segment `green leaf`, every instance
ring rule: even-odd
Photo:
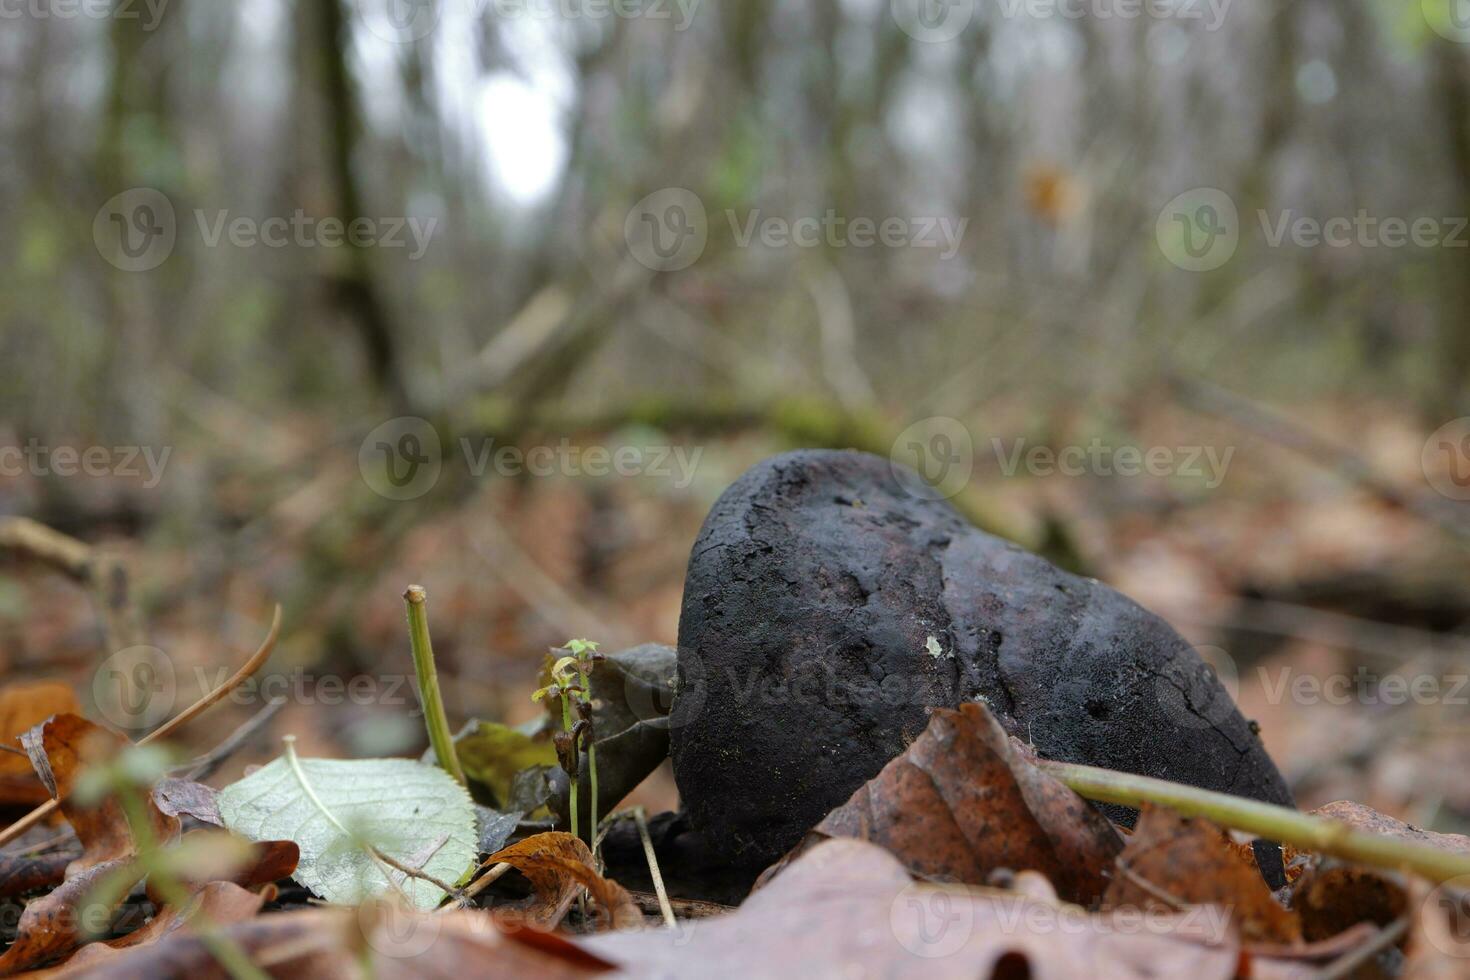
[[[460,733],[455,740],[456,751],[462,768],[469,777],[483,784],[493,792],[497,806],[509,809],[512,784],[517,773],[532,766],[557,764],[555,749],[549,738],[536,739],[516,729],[499,723],[481,721]]]
[[[227,828],[253,841],[292,840],[300,847],[300,860],[293,878],[329,902],[355,905],[368,898],[397,888],[420,910],[433,909],[446,895],[441,887],[392,868],[372,852],[376,851],[452,885],[474,866],[477,846],[476,817],[468,792],[441,769],[405,759],[344,760],[298,759],[288,742],[287,754],[218,793],[219,812]]]

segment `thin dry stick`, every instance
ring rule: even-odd
[[[1317,976],[1317,980],[1335,980],[1352,975],[1357,968],[1395,943],[1402,937],[1409,927],[1408,917],[1403,917],[1381,928],[1374,937],[1328,964]]]
[[[107,649],[112,653],[142,644],[143,638],[137,614],[130,600],[127,574],[121,560],[103,553],[80,541],[33,520],[21,517],[0,518],[0,551],[13,551],[57,570],[89,589],[100,613]]]
[[[497,862],[484,874],[470,883],[461,893],[459,902],[447,906],[439,911],[449,911],[466,904],[471,900],[512,869],[514,865],[504,862]]]
[[[1226,420],[1307,457],[1319,465],[1335,471],[1345,479],[1360,486],[1384,501],[1454,534],[1462,545],[1470,542],[1470,526],[1440,501],[1423,494],[1402,489],[1384,478],[1360,455],[1348,448],[1337,444],[1228,390],[1206,383],[1176,376],[1171,380],[1183,403],[1196,411]]]
[[[1042,760],[1036,765],[1087,799],[1138,807],[1147,802],[1169,807],[1184,815],[1204,817],[1223,826],[1250,832],[1266,839],[1375,866],[1406,869],[1437,883],[1470,873],[1470,856],[1358,830],[1343,822],[1315,816],[1280,806],[1157,779],[1082,765]]]
[[[276,698],[268,703],[259,711],[212,749],[183,766],[178,767],[171,772],[180,778],[196,781],[207,777],[226,759],[270,722],[286,703],[285,698]]]
[[[645,812],[642,806],[634,807],[633,814],[636,822],[664,921],[667,927],[674,928],[677,924],[663,881],[647,825]]]
[[[1166,890],[1150,881],[1131,867],[1120,855],[1115,862],[1115,866],[1120,873],[1132,883],[1175,911],[1186,911],[1189,906],[1183,901]]]
[[[278,637],[282,618],[282,608],[277,604],[269,633],[256,652],[232,677],[184,711],[135,743],[141,745],[165,737],[229,694],[258,670],[270,656]],[[39,806],[0,833],[0,847],[15,840],[58,808],[60,802],[53,799]]]

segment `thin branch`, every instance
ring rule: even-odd
[[[1402,917],[1380,929],[1373,938],[1357,948],[1343,955],[1326,966],[1317,975],[1318,980],[1336,980],[1352,975],[1356,969],[1398,941],[1405,933],[1410,925],[1407,917]]]
[[[142,745],[167,736],[188,721],[229,694],[258,670],[270,656],[278,637],[282,619],[282,608],[277,604],[269,633],[256,652],[236,674],[183,712],[139,740],[136,744]],[[0,832],[0,846],[9,843],[43,820],[59,807],[59,802],[54,799],[44,803]]]
[[[1176,377],[1171,380],[1183,404],[1196,411],[1229,421],[1261,437],[1298,453],[1365,489],[1381,500],[1451,532],[1464,544],[1470,544],[1470,525],[1426,495],[1400,488],[1383,477],[1360,455],[1250,401],[1225,389],[1194,380]]]
[[[196,781],[208,777],[225,760],[269,723],[286,703],[285,699],[277,698],[270,702],[211,750],[183,766],[177,768],[175,772],[179,778]]]
[[[1148,802],[1168,807],[1186,816],[1201,816],[1225,827],[1246,831],[1272,841],[1375,866],[1406,869],[1437,883],[1470,873],[1470,854],[1460,854],[1383,835],[1360,831],[1345,823],[1270,804],[1162,780],[1083,765],[1042,760],[1036,765],[1087,799],[1136,807]]]

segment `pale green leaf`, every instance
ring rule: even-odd
[[[468,791],[441,769],[405,759],[343,760],[299,759],[288,748],[289,753],[218,793],[219,812],[227,828],[254,841],[292,840],[300,847],[300,860],[293,878],[329,902],[353,904],[394,889],[401,890],[418,910],[432,909],[443,899],[444,891],[430,881],[406,875],[377,858],[372,849],[448,884],[455,884],[473,865],[477,852],[476,817]]]

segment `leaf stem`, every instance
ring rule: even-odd
[[[459,762],[445,712],[437,678],[427,621],[425,589],[418,585],[410,585],[404,593],[412,654],[415,667],[429,740],[440,766],[462,785],[467,782]]]
[[[1437,883],[1470,873],[1470,854],[1461,854],[1384,835],[1361,831],[1345,823],[1279,806],[1148,777],[1077,764],[1040,760],[1036,766],[1088,799],[1137,807],[1144,803],[1162,804],[1187,816],[1200,816],[1227,827],[1250,832],[1270,840],[1371,865],[1405,869]]]

